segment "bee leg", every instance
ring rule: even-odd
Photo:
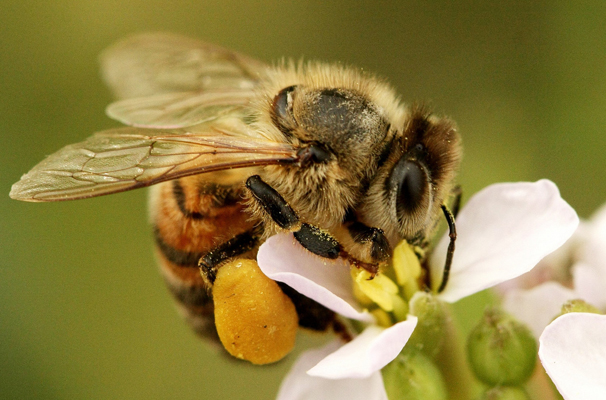
[[[391,256],[392,252],[391,246],[385,236],[384,232],[380,229],[368,226],[358,221],[356,221],[346,224],[347,229],[353,240],[357,243],[368,247],[369,256],[373,263],[379,263],[387,260]]]
[[[278,284],[263,273],[254,259],[230,259],[222,264],[217,273],[213,288],[214,316],[218,336],[228,353],[240,359],[248,360],[254,364],[266,364],[278,361],[288,354],[294,346],[298,329],[298,317],[296,308],[291,299],[283,292]]]
[[[323,257],[331,259],[337,259],[341,252],[341,246],[331,235],[317,227],[306,223],[301,223],[299,218],[296,213],[278,192],[262,180],[259,176],[255,175],[248,178],[246,182],[246,186],[250,191],[255,199],[279,227],[286,230],[292,231],[295,237],[300,244],[311,252]]]
[[[278,284],[284,293],[293,301],[299,317],[299,326],[316,331],[327,331],[332,325],[336,318],[336,314],[332,311],[321,305],[315,301],[303,295],[284,283],[278,283]]]
[[[262,180],[257,174],[248,178],[246,182],[246,186],[250,191],[253,197],[280,228],[287,230],[296,230],[300,225],[300,221],[298,216],[290,206],[276,190]]]
[[[231,239],[223,243],[211,250],[200,258],[198,262],[198,267],[200,268],[202,275],[211,286],[214,283],[219,266],[225,261],[252,250],[258,245],[262,232],[262,224],[253,229],[237,235]]]
[[[442,204],[441,207],[449,227],[449,234],[450,242],[448,247],[446,259],[444,268],[443,273],[442,281],[438,289],[438,293],[442,292],[445,288],[447,284],[454,253],[455,249],[455,242],[457,237],[455,221],[455,218],[453,214],[446,205]]]
[[[325,258],[334,259],[338,258],[341,253],[341,247],[337,240],[328,233],[315,226],[305,223],[303,223],[298,231],[293,232],[294,236],[301,245],[313,253]]]

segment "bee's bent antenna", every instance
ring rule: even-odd
[[[439,288],[437,292],[440,293],[444,290],[447,284],[453,257],[455,248],[455,243],[457,236],[455,222],[455,218],[452,212],[448,208],[445,204],[442,204],[441,207],[448,224],[449,230],[449,234],[450,242],[448,247],[446,259],[444,267],[442,281]]]
[[[456,185],[452,190],[450,195],[455,197],[454,198],[452,206],[452,210],[451,210],[455,220],[457,216],[460,208],[462,197],[462,188],[460,185]]]

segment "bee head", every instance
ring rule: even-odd
[[[264,177],[287,201],[304,218],[323,227],[332,227],[340,223],[348,208],[355,205],[375,172],[378,159],[384,149],[387,135],[394,135],[383,109],[368,96],[357,90],[346,86],[328,87],[322,82],[307,82],[299,85],[286,86],[278,91],[269,104],[271,123],[282,135],[281,139],[297,147],[298,164],[294,165],[280,165],[265,168],[272,171]]]
[[[393,241],[404,239],[413,240],[422,239],[434,225],[440,213],[440,207],[450,193],[456,171],[460,163],[461,153],[459,136],[452,122],[448,119],[433,117],[422,108],[414,107],[403,128],[391,144],[389,154],[378,170],[370,185],[367,198],[363,207],[368,220],[380,221],[378,227],[384,230]]]
[[[274,97],[271,108],[272,123],[283,133],[287,140],[300,142],[302,146],[311,148],[314,159],[320,162],[337,161],[340,167],[345,168],[359,180],[362,176],[354,173],[359,169],[361,174],[369,172],[367,166],[369,158],[376,156],[378,147],[385,138],[390,126],[377,106],[356,90],[343,88],[319,88],[302,85],[285,87]]]

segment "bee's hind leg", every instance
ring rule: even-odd
[[[231,239],[221,244],[208,252],[199,259],[198,264],[202,275],[210,286],[214,283],[219,266],[225,261],[246,253],[254,249],[259,243],[263,228],[261,224],[250,230],[237,235]]]
[[[305,223],[301,223],[299,218],[296,213],[278,192],[262,180],[259,176],[255,175],[248,178],[246,182],[246,186],[250,191],[254,198],[280,228],[287,230],[292,231],[298,242],[304,247],[313,253],[325,258],[334,259],[338,258],[342,250],[340,244],[328,233],[315,226]]]
[[[212,287],[213,315],[217,334],[226,351],[237,358],[247,360],[255,364],[266,364],[275,362],[286,356],[294,346],[299,324],[299,318],[296,307],[290,297],[284,293],[278,284],[263,274],[255,260],[248,258],[246,253],[253,251],[258,245],[263,226],[259,225],[249,231],[242,233],[219,245],[201,257],[198,263],[203,278],[208,288]]]

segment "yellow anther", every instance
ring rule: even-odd
[[[393,308],[393,314],[398,322],[406,320],[409,312],[409,307],[407,302],[403,300],[401,296],[395,295],[392,296]]]
[[[393,281],[383,274],[378,274],[373,277],[367,270],[359,270],[355,276],[355,281],[360,291],[364,294],[380,307],[384,310],[389,312],[393,311],[393,296],[397,294],[399,290],[397,285]]]
[[[363,306],[369,308],[375,304],[372,299],[365,294],[361,289],[355,280],[357,274],[354,274],[352,269],[352,278],[354,279],[353,284],[353,292],[354,296],[359,303]]]
[[[377,322],[378,325],[384,327],[389,327],[393,325],[393,322],[389,314],[385,311],[379,308],[372,310],[371,313],[375,318]]]
[[[402,241],[395,247],[393,257],[393,266],[398,284],[404,286],[411,281],[416,281],[419,277],[421,273],[421,266],[418,258],[410,245],[406,241]]]

